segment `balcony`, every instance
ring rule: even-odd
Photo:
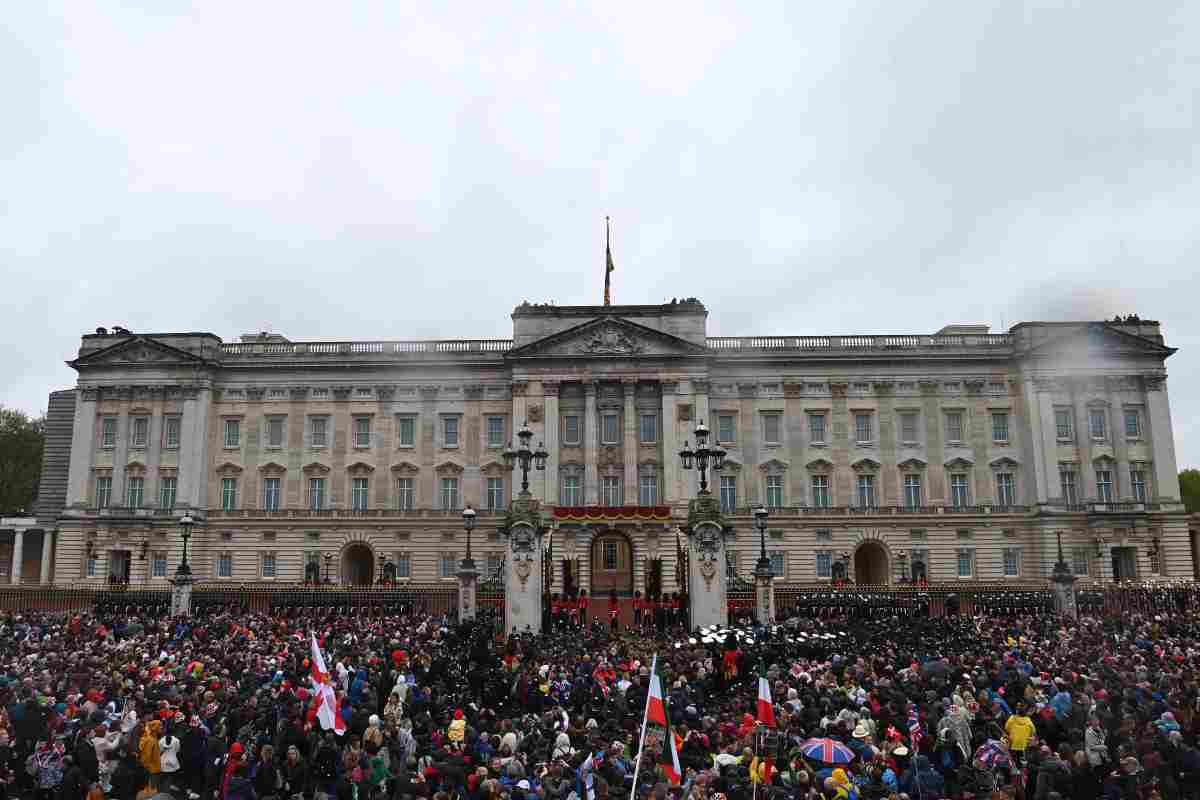
[[[937,353],[953,350],[1012,352],[1012,340],[1008,334],[967,334],[963,335],[887,335],[708,337],[707,346],[710,351],[722,354],[773,352],[777,353],[836,354],[903,351]]]
[[[222,359],[226,363],[246,360],[263,361],[333,360],[372,361],[419,360],[457,360],[474,355],[496,359],[512,348],[514,342],[510,339],[463,340],[302,342],[226,343],[221,345]]]
[[[1067,503],[1055,501],[1044,504],[1045,508],[1051,512],[1062,513],[1138,513],[1163,511],[1162,505],[1158,503],[1128,502],[1099,502],[1091,501],[1084,503]]]
[[[455,519],[461,521],[462,509],[374,509],[358,510],[336,509],[289,509],[267,510],[255,508],[243,508],[231,510],[218,509],[207,512],[207,518],[215,520],[236,519],[295,519],[299,520],[320,519],[400,519],[411,518],[434,519]],[[477,517],[498,517],[506,512],[476,508]]]

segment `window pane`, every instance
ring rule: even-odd
[[[145,418],[135,418],[133,421],[133,429],[132,446],[136,448],[144,448],[147,442],[148,420]]]
[[[810,428],[810,437],[812,442],[821,443],[825,443],[825,416],[821,414],[813,414],[809,416]]]
[[[622,504],[621,493],[621,479],[616,476],[604,476],[602,479],[602,503],[607,506],[616,506]]]
[[[901,413],[901,437],[903,442],[917,442],[917,413]]]
[[[563,419],[563,437],[564,443],[573,444],[578,444],[580,440],[579,425],[579,416],[565,416]]]
[[[487,424],[487,443],[489,447],[502,447],[505,441],[504,432],[504,417],[488,417]]]
[[[309,482],[309,506],[311,510],[318,511],[324,509],[324,498],[325,480],[322,478],[311,478]]]
[[[178,417],[169,417],[165,419],[164,440],[164,446],[168,448],[178,448],[180,435],[180,426],[181,422]]]
[[[720,500],[722,511],[727,512],[732,512],[736,507],[737,503],[736,476],[720,476]]]
[[[781,440],[781,417],[776,414],[770,414],[763,417],[764,427],[764,439],[766,443],[773,444],[778,444]]]
[[[279,490],[280,480],[277,478],[268,478],[264,480],[264,500],[263,507],[265,511],[277,511],[279,507]]]
[[[443,418],[444,428],[444,445],[447,447],[456,447],[458,444],[458,417],[447,416]]]
[[[1075,478],[1075,474],[1073,471],[1065,470],[1060,472],[1060,483],[1062,496],[1065,503],[1072,505],[1077,504],[1077,498]]]
[[[562,494],[562,501],[565,506],[581,506],[579,477],[570,475],[563,477]]]
[[[399,446],[404,447],[410,447],[414,446],[415,434],[415,419],[411,417],[401,417],[399,420]]]
[[[773,576],[779,578],[785,577],[785,554],[781,551],[773,551],[768,554],[771,562],[771,571]]]
[[[1133,495],[1136,502],[1146,502],[1146,496],[1145,475],[1144,471],[1138,470],[1131,470],[1131,483]]]
[[[607,414],[602,416],[602,443],[615,444],[618,440],[618,416],[614,414]]]
[[[958,412],[954,412],[946,414],[947,440],[950,442],[960,442],[962,439],[962,429],[963,423],[962,414]]]
[[[1015,548],[1005,548],[1003,556],[1003,573],[1005,577],[1019,577],[1019,550]]]
[[[504,486],[502,478],[491,477],[487,479],[487,508],[494,511],[503,509],[505,507],[504,498]]]
[[[237,481],[233,478],[224,478],[222,481],[222,508],[227,511],[235,509],[237,500]]]
[[[265,553],[262,558],[262,576],[265,578],[272,578],[276,576],[275,561],[275,555],[272,553]]]
[[[956,506],[965,506],[969,505],[969,496],[967,480],[967,475],[960,473],[954,473],[951,477],[952,505]]]
[[[828,490],[828,480],[826,476],[813,476],[812,481],[813,506],[822,508],[830,506],[830,500]]]
[[[368,479],[364,478],[354,478],[352,482],[352,510],[360,512],[367,511],[369,506],[369,488]]]
[[[961,578],[969,578],[973,576],[973,551],[969,550],[959,550],[957,557],[957,575]]]
[[[872,434],[871,415],[868,413],[855,413],[855,419],[856,441],[860,443],[864,443],[872,441]]]
[[[232,555],[228,553],[224,553],[219,556],[218,563],[218,577],[231,577],[232,573]]]
[[[1112,472],[1107,470],[1100,470],[1096,472],[1097,488],[1097,497],[1098,501],[1107,503],[1113,501]]]
[[[643,506],[650,506],[657,505],[657,487],[658,483],[657,476],[651,475],[643,475],[640,479],[639,504]]]
[[[139,477],[128,478],[126,506],[130,508],[138,508],[142,507],[144,479]]]
[[[102,447],[107,448],[113,448],[115,445],[117,422],[116,418],[104,418],[102,422]]]
[[[640,441],[643,443],[655,443],[658,441],[657,420],[657,415],[651,414],[642,414],[641,419]]]
[[[1138,411],[1133,409],[1127,409],[1124,413],[1126,438],[1136,438],[1140,437],[1140,415]]]
[[[862,475],[857,478],[858,494],[858,505],[861,507],[872,507],[875,505],[873,476],[867,475]]]
[[[779,508],[783,506],[783,476],[775,475],[767,476],[766,490],[768,508]]]
[[[397,481],[397,506],[398,510],[412,510],[414,506],[413,478],[399,478]]]
[[[1078,547],[1072,549],[1072,572],[1078,576],[1088,576],[1090,571],[1090,554],[1088,548],[1084,547]]]
[[[160,485],[160,491],[159,508],[162,510],[173,510],[175,505],[177,479],[172,477],[161,478]]]
[[[818,551],[816,554],[816,574],[818,578],[831,578],[832,551]]]
[[[323,417],[315,417],[311,419],[311,446],[316,447],[322,447],[326,446],[326,419]]]
[[[370,446],[370,418],[355,418],[355,446],[361,448],[366,448]]]
[[[1011,506],[1015,505],[1015,488],[1013,477],[1010,473],[998,473],[996,477],[997,485],[997,501],[1000,506]]]
[[[442,509],[458,509],[458,478],[442,478]]]
[[[910,474],[905,476],[905,503],[908,508],[915,508],[922,505],[921,479],[919,475]]]
[[[225,420],[225,447],[230,448],[235,448],[239,446],[240,440],[240,422],[237,420]]]
[[[994,413],[992,416],[993,440],[997,442],[1007,442],[1009,437],[1008,424],[1008,413]]]
[[[1072,417],[1070,409],[1056,409],[1055,413],[1056,435],[1058,439],[1070,439],[1073,437],[1072,426]]]
[[[718,415],[718,442],[725,443],[731,443],[735,441],[735,436],[734,415]]]
[[[411,577],[410,558],[407,553],[399,553],[396,557],[396,574],[398,578],[407,578]]]
[[[1098,440],[1103,440],[1107,438],[1106,423],[1106,414],[1104,410],[1100,409],[1092,409],[1089,414],[1091,438]]]
[[[97,478],[96,502],[97,508],[105,508],[109,507],[111,496],[111,478],[107,477]]]
[[[154,552],[152,559],[152,577],[166,577],[167,571],[167,557],[165,552]]]

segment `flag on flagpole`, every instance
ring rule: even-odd
[[[314,689],[313,706],[309,716],[314,716],[321,724],[322,730],[334,730],[337,735],[343,735],[347,729],[343,720],[332,683],[314,633],[311,637],[311,678]]]
[[[606,216],[606,267],[604,291],[603,305],[607,306],[611,305],[610,286],[610,274],[615,270],[610,243],[610,234],[609,217]]]
[[[757,708],[757,720],[764,725],[771,728],[776,728],[776,721],[774,713],[770,684],[762,664],[760,662],[759,669]]]
[[[910,704],[908,714],[908,728],[913,751],[918,748],[923,737],[923,733],[918,711],[915,704]]]
[[[660,678],[656,670],[651,673],[645,721],[662,726],[664,730],[662,749],[659,766],[661,766],[672,784],[677,785],[681,784],[682,774],[674,732],[670,726]]]

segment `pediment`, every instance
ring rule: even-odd
[[[434,472],[441,474],[453,474],[457,475],[464,473],[464,467],[460,464],[452,460],[446,460],[434,467]]]
[[[827,459],[821,458],[817,458],[807,463],[806,468],[811,471],[829,471],[833,469],[833,463]]]
[[[927,466],[927,462],[919,458],[911,457],[901,462],[896,466],[903,470],[924,470]]]
[[[122,366],[142,366],[209,365],[208,361],[193,354],[168,345],[149,337],[138,335],[66,363],[77,370],[95,367]]]
[[[990,462],[990,466],[994,468],[1013,468],[1019,465],[1015,459],[1006,456],[1002,456],[995,459]]]
[[[271,461],[263,464],[258,467],[258,471],[261,473],[279,473],[286,472],[287,467],[276,462]]]
[[[481,465],[480,470],[482,474],[495,474],[510,471],[512,468],[496,460],[492,460]]]
[[[349,473],[365,474],[373,473],[376,468],[372,465],[361,461],[357,461],[346,468]]]
[[[243,471],[243,467],[231,462],[225,462],[217,468],[216,472],[220,474],[238,474]]]
[[[330,467],[319,462],[311,462],[303,467],[301,471],[306,474],[328,475],[331,471]]]
[[[419,471],[419,467],[416,465],[406,461],[404,462],[400,462],[390,467],[391,472],[398,475],[416,475]]]
[[[1176,348],[1167,347],[1147,338],[1132,334],[1106,323],[1091,323],[1068,328],[1060,336],[1041,343],[1031,349],[1031,354],[1039,356],[1052,356],[1060,354],[1079,355],[1082,351],[1095,356],[1137,356],[1154,355],[1165,358],[1176,352]]]
[[[958,457],[945,462],[944,466],[948,469],[968,469],[974,466],[973,462],[965,458]]]
[[[536,358],[620,358],[656,356],[706,356],[706,349],[680,338],[619,317],[601,317],[558,332],[513,350],[505,356],[509,359]]]
[[[880,462],[870,458],[862,458],[852,463],[852,468],[857,472],[872,472],[877,471],[881,467]]]

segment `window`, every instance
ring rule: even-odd
[[[369,504],[369,479],[365,478],[352,478],[351,497],[352,511],[359,512],[364,512],[368,510]]]
[[[618,419],[618,415],[614,414],[604,414],[601,418],[601,442],[605,444],[614,444],[618,443],[619,432]]]
[[[816,551],[816,578],[831,578],[832,574],[832,551],[826,550]]]
[[[459,483],[458,478],[448,477],[441,478],[441,494],[442,508],[450,510],[459,508]]]
[[[501,416],[489,416],[487,419],[487,446],[493,448],[500,448],[504,446],[505,440],[505,419]]]
[[[126,507],[132,509],[141,508],[143,503],[144,478],[140,477],[128,477],[126,500]]]
[[[870,443],[872,440],[872,425],[871,414],[868,412],[858,412],[854,414],[855,424],[856,442],[860,444]]]
[[[1009,440],[1009,416],[1007,412],[996,412],[992,414],[992,437],[994,442],[999,443],[1007,443]]]
[[[602,479],[602,494],[601,501],[604,506],[617,506],[622,504],[621,495],[621,478],[617,476],[604,476]]]
[[[319,511],[324,509],[326,504],[325,497],[325,478],[309,478],[309,509],[313,511]]]
[[[443,439],[444,447],[449,448],[456,448],[458,445],[458,423],[459,421],[457,416],[447,416],[443,418]]]
[[[1015,578],[1020,577],[1020,559],[1021,553],[1020,548],[1011,547],[1003,549],[1003,577],[1008,578]]]
[[[736,476],[720,476],[720,500],[721,510],[726,513],[732,513],[735,509],[737,505],[737,499]]]
[[[98,477],[96,483],[96,507],[99,509],[108,508],[111,500],[111,495],[112,481],[111,477]]]
[[[1073,415],[1070,409],[1060,408],[1055,410],[1055,423],[1057,440],[1069,440],[1073,439]]]
[[[825,414],[809,414],[809,427],[811,444],[825,444]]]
[[[163,446],[168,449],[178,449],[180,441],[181,421],[178,416],[170,416],[164,418],[164,437]]]
[[[269,512],[274,512],[279,510],[280,491],[280,478],[265,478],[263,482],[263,510]]]
[[[917,436],[917,423],[918,415],[914,412],[904,412],[900,414],[901,432],[901,438],[904,443],[914,443],[918,441]]]
[[[961,579],[974,577],[974,550],[965,548],[957,550],[957,577]]]
[[[415,418],[411,416],[398,417],[398,447],[405,448],[410,448],[415,446]]]
[[[1145,473],[1143,470],[1135,469],[1130,472],[1132,492],[1135,502],[1144,503],[1147,501],[1146,485],[1145,480]]]
[[[233,558],[232,553],[227,552],[219,553],[217,565],[217,577],[222,578],[228,578],[232,577]]]
[[[875,498],[875,493],[874,476],[870,475],[861,475],[857,477],[857,498],[859,506],[865,508],[873,507],[876,505]]]
[[[175,505],[177,486],[177,479],[174,477],[162,477],[160,480],[159,510],[169,511],[174,509]]]
[[[649,474],[640,476],[639,489],[639,504],[643,506],[653,506],[658,504],[658,480],[656,474]]]
[[[493,511],[503,510],[505,508],[504,487],[504,483],[503,478],[497,477],[488,477],[486,483],[486,495],[487,509]]]
[[[763,436],[765,444],[774,445],[781,443],[781,416],[778,414],[765,414],[763,417]]]
[[[735,416],[730,414],[720,414],[717,419],[718,423],[717,428],[717,439],[718,443],[734,443],[736,439]]]
[[[970,505],[968,482],[968,476],[964,473],[951,473],[951,497],[952,505],[956,507],[962,507]]]
[[[771,573],[773,577],[782,578],[786,576],[786,565],[785,552],[778,550],[769,552],[769,556],[771,564]]]
[[[1069,505],[1076,505],[1078,501],[1076,489],[1076,478],[1074,470],[1068,469],[1060,469],[1060,484],[1063,502]]]
[[[616,541],[610,538],[602,541],[602,553],[603,569],[608,570],[616,570],[618,567],[618,550]]]
[[[237,505],[237,478],[222,478],[222,510],[229,511],[236,509]]]
[[[444,553],[440,554],[439,563],[439,576],[444,579],[456,577],[457,567],[457,557],[455,553]]]
[[[922,493],[921,476],[918,474],[906,474],[904,477],[904,495],[906,508],[919,508],[922,504]]]
[[[828,476],[813,476],[811,480],[812,492],[812,506],[819,508],[826,508],[830,506],[830,500],[828,484]]]
[[[98,557],[94,551],[86,556],[85,568],[86,576],[89,577],[96,577],[98,569]]]
[[[238,448],[240,445],[240,420],[234,419],[228,419],[224,421],[224,448]]]
[[[142,417],[133,418],[131,444],[132,448],[145,448],[147,444],[149,422],[148,418]]]
[[[105,449],[112,449],[115,445],[117,422],[116,418],[111,417],[107,417],[102,420],[101,446]]]
[[[167,556],[165,552],[161,551],[156,551],[152,553],[151,562],[151,577],[158,578],[165,578],[167,574]]]
[[[327,417],[312,417],[310,420],[310,443],[312,448],[322,448],[327,446]]]
[[[563,423],[562,427],[564,444],[577,445],[580,443],[580,436],[579,417],[574,415],[563,416]]]
[[[658,432],[657,415],[653,414],[642,414],[640,418],[640,442],[644,444],[653,444],[658,442]]]
[[[768,508],[775,509],[783,507],[783,475],[768,475],[766,479],[766,504]]]
[[[1102,503],[1109,503],[1113,502],[1113,489],[1112,472],[1109,470],[1097,470],[1096,474],[1097,492],[1097,500]]]
[[[407,477],[397,478],[396,491],[397,510],[412,510],[414,507],[414,492],[413,479]]]
[[[396,574],[397,578],[411,578],[411,565],[409,553],[397,553],[395,562],[396,568]]]
[[[1140,438],[1141,434],[1140,423],[1140,412],[1136,409],[1125,409],[1124,415],[1125,434],[1127,438],[1134,439]]]
[[[356,417],[354,420],[354,446],[357,448],[369,448],[371,443],[371,419],[368,417]]]
[[[262,554],[261,567],[261,577],[271,579],[276,578],[276,554],[273,552],[267,552]]]
[[[1002,472],[996,474],[996,496],[997,504],[1001,506],[1008,507],[1016,505],[1015,496],[1015,485],[1012,473]]]
[[[963,433],[963,416],[961,412],[948,412],[946,415],[946,434],[947,442],[952,443],[958,443],[962,441]]]
[[[1074,575],[1079,576],[1088,576],[1090,573],[1090,557],[1089,548],[1085,547],[1074,547],[1071,552],[1071,568]]]
[[[1101,441],[1107,439],[1107,416],[1104,409],[1096,408],[1089,410],[1089,428],[1091,439]]]
[[[505,555],[501,552],[493,552],[486,553],[486,574],[483,576],[485,580],[497,575],[501,570]]]
[[[580,478],[575,475],[565,475],[562,480],[562,493],[561,501],[564,506],[574,507],[582,505],[580,486]]]

